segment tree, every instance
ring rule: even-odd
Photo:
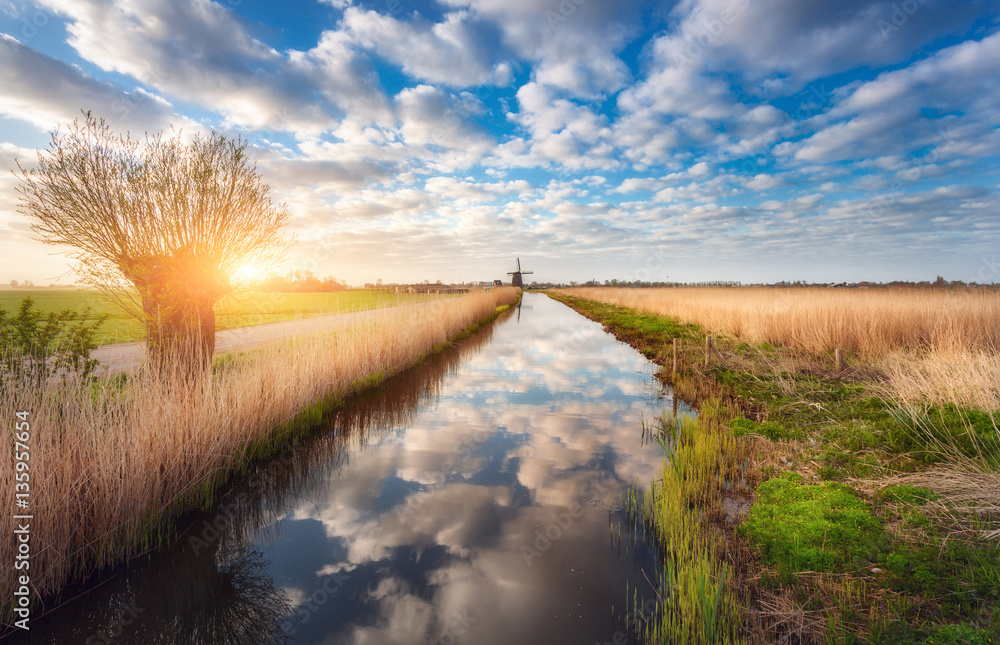
[[[13,288],[17,288],[19,284],[18,280],[14,279],[13,278],[10,282],[10,287]]]
[[[241,266],[271,267],[283,258],[290,243],[279,236],[288,216],[287,208],[273,204],[242,139],[233,139],[214,133],[185,142],[179,131],[166,138],[162,133],[140,139],[115,134],[107,123],[85,111],[83,123],[76,119],[65,132],[55,131],[47,151],[38,151],[38,167],[27,170],[19,164],[19,211],[35,220],[32,228],[44,243],[73,247],[69,254],[82,280],[92,285],[145,324],[150,358],[162,365],[171,354],[193,368],[209,363],[215,343],[215,302],[245,285],[234,277]]]

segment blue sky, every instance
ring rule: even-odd
[[[298,240],[283,270],[308,269],[352,282],[487,279],[503,277],[518,256],[539,280],[634,279],[776,281],[933,280],[1000,281],[1000,1],[688,0],[655,3],[609,0],[290,1],[238,0],[0,0],[0,280],[71,281],[64,255],[31,239],[28,220],[17,212],[13,160],[30,161],[54,128],[88,110],[133,133],[179,128],[189,133],[215,130],[248,138],[265,179],[291,211],[290,231]]]

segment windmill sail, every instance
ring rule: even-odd
[[[511,283],[513,287],[523,287],[523,282],[522,275],[527,274],[533,274],[533,271],[522,271],[521,268],[519,258],[516,259],[517,270],[513,272],[506,272],[513,277]]]

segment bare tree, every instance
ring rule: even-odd
[[[70,254],[81,277],[146,325],[149,356],[158,362],[173,354],[190,366],[204,366],[211,358],[215,340],[215,302],[242,286],[236,276],[240,266],[272,266],[284,257],[290,243],[279,234],[288,217],[287,208],[273,204],[242,139],[233,139],[214,133],[185,142],[178,131],[168,138],[160,134],[139,139],[115,134],[107,123],[85,111],[83,123],[76,119],[65,131],[54,131],[48,150],[38,152],[38,166],[27,170],[19,164],[19,211],[35,220],[32,228],[43,242],[72,247]]]

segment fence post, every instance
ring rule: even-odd
[[[846,359],[845,361],[843,350],[839,348],[835,348],[835,352],[836,370],[839,372],[844,370],[847,366]]]
[[[712,336],[706,336],[704,366],[709,368],[711,358],[712,340]]]
[[[678,338],[672,338],[673,352],[673,360],[672,371],[673,375],[677,375],[679,370],[679,347]]]

